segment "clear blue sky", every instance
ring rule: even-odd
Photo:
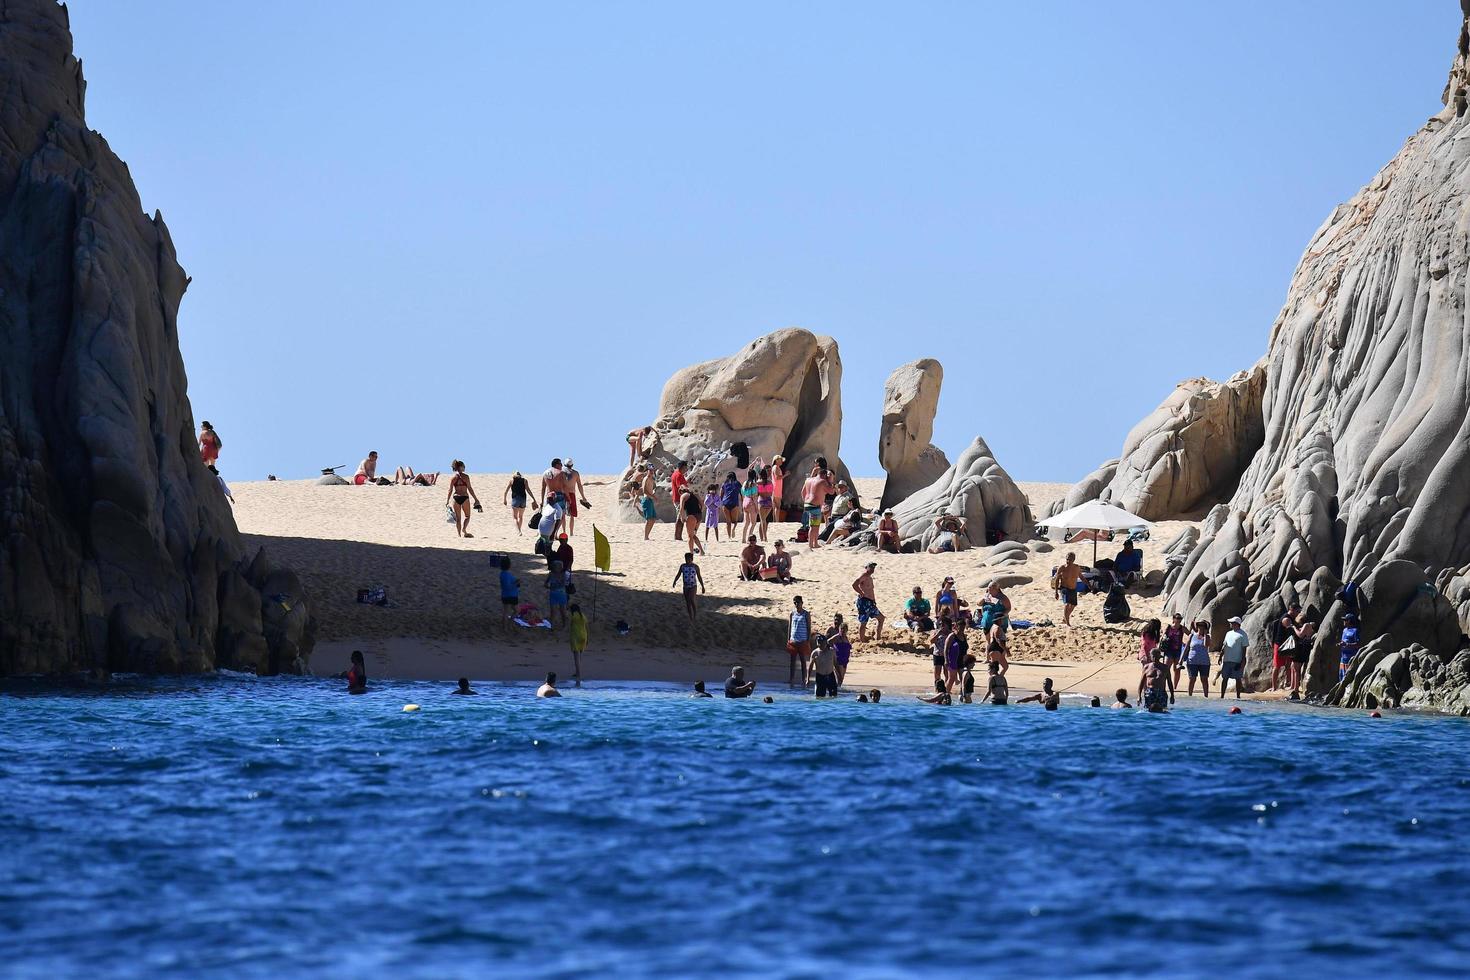
[[[625,460],[624,431],[653,417],[662,383],[679,366],[730,352],[770,329],[797,324],[838,338],[845,366],[843,455],[855,473],[874,474],[883,380],[898,363],[933,355],[947,368],[935,440],[953,456],[979,432],[1017,479],[1073,481],[1119,449],[1126,431],[1186,376],[1224,377],[1258,359],[1302,248],[1333,206],[1355,193],[1439,105],[1460,19],[1453,0],[1200,3],[690,3],[252,2],[70,0],[72,26],[88,80],[88,120],[129,164],[147,209],[162,209],[192,282],[179,321],[196,417],[214,420],[226,443],[221,469],[228,478],[299,477],[378,448],[386,464],[440,469],[459,455],[476,471],[540,467],[552,453],[575,455],[583,472],[613,471]]]

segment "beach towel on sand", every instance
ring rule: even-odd
[[[552,625],[549,619],[544,618],[537,622],[530,622],[518,616],[513,620],[517,625],[528,628],[536,628],[551,629]]]

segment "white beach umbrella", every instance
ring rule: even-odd
[[[1039,522],[1039,526],[1063,529],[1100,530],[1129,530],[1136,527],[1152,527],[1152,523],[1117,506],[1094,499]],[[1097,542],[1094,536],[1094,565],[1096,561]]]

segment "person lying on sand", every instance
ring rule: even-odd
[[[1019,699],[1016,703],[1021,704],[1033,702],[1043,702],[1052,697],[1057,696],[1053,690],[1053,680],[1048,677],[1044,679],[1042,691],[1024,698]]]
[[[396,469],[393,484],[400,485],[434,486],[437,482],[439,475],[437,471],[431,474],[415,473],[411,467],[405,466]]]
[[[461,677],[458,681],[458,688],[451,693],[455,695],[478,695],[475,690],[471,689],[469,679]]]
[[[557,675],[553,672],[548,672],[545,681],[537,690],[535,696],[538,698],[550,698],[562,696],[556,685]]]

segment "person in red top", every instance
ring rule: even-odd
[[[679,461],[671,475],[671,497],[677,512],[681,502],[683,489],[689,481],[685,472],[687,465],[686,461]],[[681,516],[676,516],[675,525],[675,540],[682,540],[684,522]]]
[[[354,650],[351,654],[349,669],[338,675],[339,678],[348,680],[348,694],[360,694],[365,692],[367,688],[367,678],[362,651]]]
[[[199,437],[199,447],[202,461],[207,465],[215,463],[218,459],[222,443],[210,422],[206,420],[201,423],[201,431]]]

